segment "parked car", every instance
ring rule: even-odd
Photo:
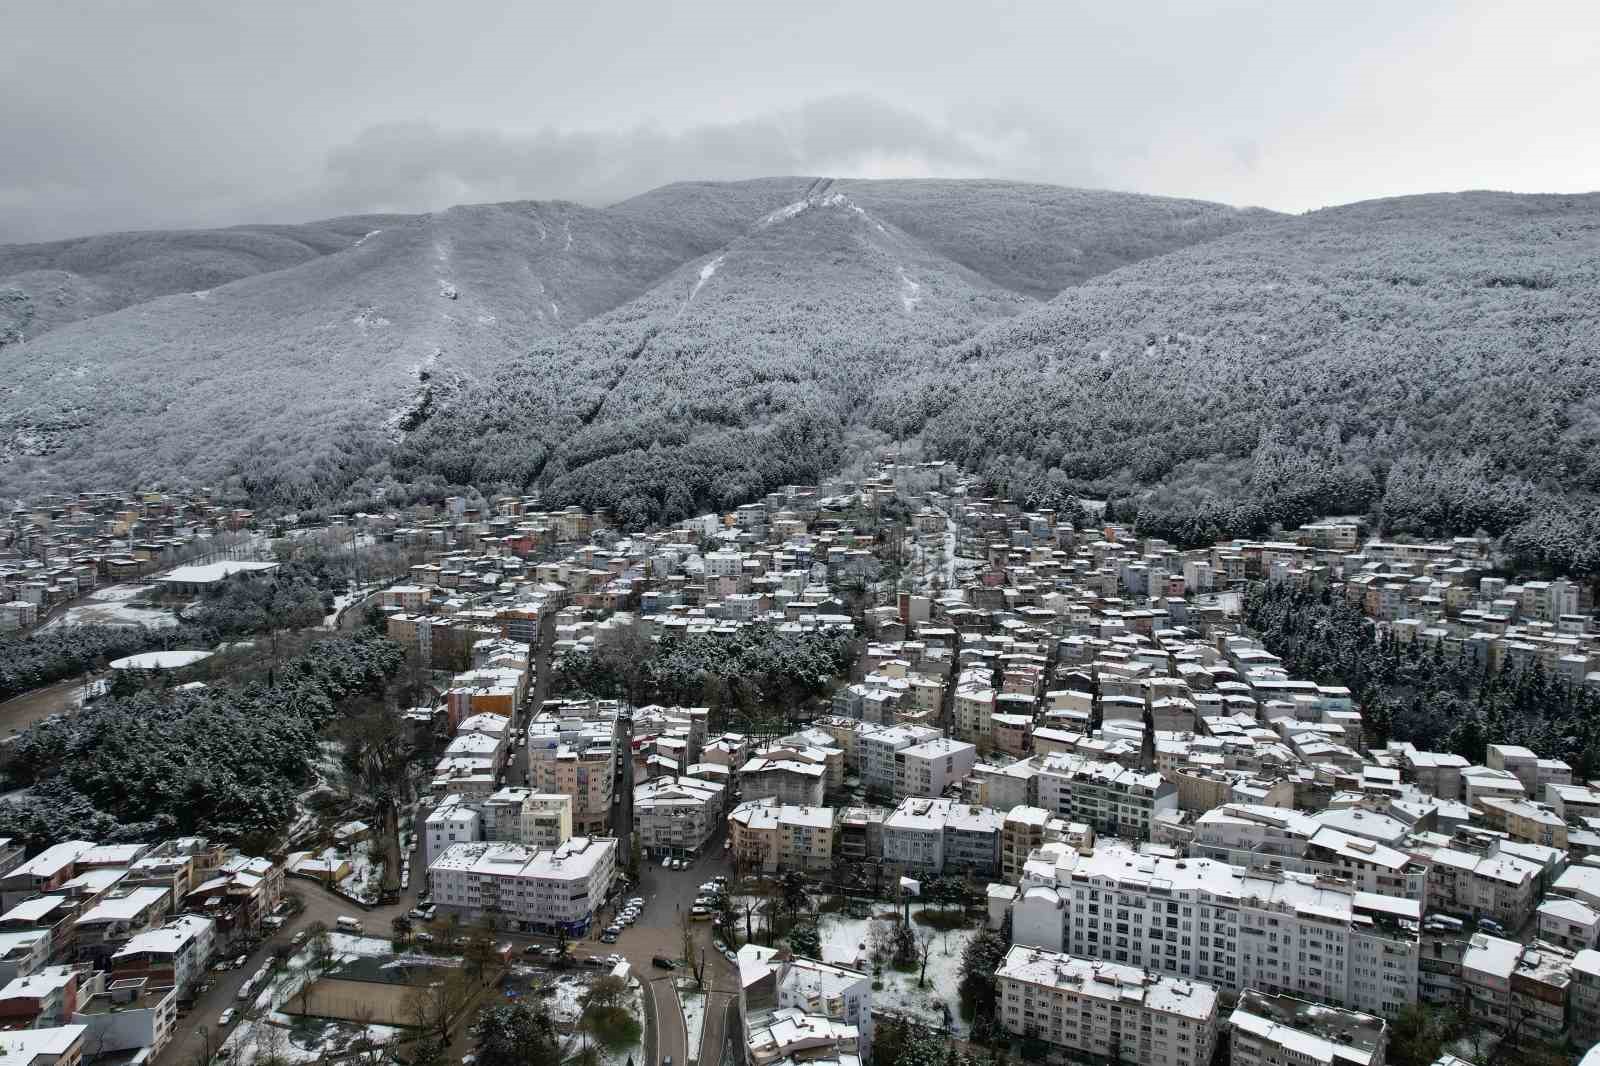
[[[676,969],[677,963],[673,960],[666,957],[657,955],[652,957],[652,966],[670,971]]]
[[[603,943],[609,944],[616,943],[618,939],[618,933],[607,931],[602,933],[599,939]]]
[[[523,954],[529,956],[534,956],[540,954],[543,949],[539,946],[530,944],[523,949]]]
[[[1480,918],[1478,923],[1481,928],[1496,936],[1502,937],[1506,935],[1506,929],[1499,923],[1491,919],[1484,918]]]
[[[418,943],[431,944],[435,939],[433,935],[427,932],[421,932],[416,934],[415,939]]]
[[[737,962],[737,954],[730,949],[724,949],[722,953],[727,960],[731,962]]]
[[[231,1023],[236,1015],[236,1008],[232,1007],[228,1007],[222,1013],[219,1018],[219,1025],[225,1027]]]
[[[692,920],[699,921],[705,921],[711,919],[712,913],[709,908],[702,906],[696,906],[691,909],[690,915]]]
[[[722,886],[715,881],[711,881],[702,884],[698,887],[698,891],[702,893],[715,894],[720,893]]]
[[[427,920],[427,916],[421,907],[417,907],[411,909],[406,916],[414,920]]]

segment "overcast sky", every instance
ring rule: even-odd
[[[322,0],[316,3],[49,0],[8,11],[0,48],[0,241],[34,240],[121,228],[298,220],[363,211],[424,210],[464,202],[557,197],[602,204],[671,180],[794,173],[836,176],[992,176],[1185,196],[1296,211],[1386,195],[1469,188],[1567,192],[1600,188],[1600,3],[1425,2],[1130,3],[826,0],[781,5],[751,0],[475,3],[470,0]]]

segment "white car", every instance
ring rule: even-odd
[[[236,1008],[230,1007],[223,1011],[219,1018],[219,1026],[227,1026],[232,1022],[236,1013]]]

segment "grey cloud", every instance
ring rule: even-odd
[[[561,198],[593,203],[610,202],[671,181],[694,178],[733,179],[792,173],[853,174],[869,172],[884,159],[934,175],[967,175],[990,172],[1003,162],[976,144],[972,134],[867,96],[834,96],[767,116],[669,131],[651,125],[616,131],[544,130],[524,136],[489,130],[446,129],[430,123],[390,124],[371,128],[330,155],[326,196],[340,210],[423,210],[453,203],[528,198]]]

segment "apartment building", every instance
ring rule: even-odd
[[[859,743],[861,761],[860,776],[862,785],[870,793],[879,793],[886,796],[896,795],[897,767],[896,755],[903,750],[939,737],[938,730],[925,726],[905,725],[861,731]]]
[[[973,806],[954,800],[907,798],[882,824],[882,859],[887,864],[892,864],[907,872],[934,875],[949,872],[991,877],[998,871],[1002,815],[991,808]]]
[[[115,981],[148,977],[153,983],[175,987],[185,997],[202,980],[215,949],[215,925],[209,918],[186,914],[173,919],[163,927],[138,934],[126,941],[108,961],[108,969]]]
[[[1154,973],[1140,968],[1018,945],[1012,947],[996,974],[999,1019],[1007,1031],[1021,1038],[1038,1038],[1069,1058],[1130,1060],[1155,1066],[1190,1066],[1211,1061],[1217,1034],[1217,993],[1210,985]]]
[[[1532,915],[1539,890],[1541,869],[1536,863],[1493,847],[1486,851],[1412,840],[1405,843],[1407,853],[1428,864],[1427,899],[1429,908],[1455,914],[1490,917],[1511,929],[1519,928]]]
[[[536,721],[531,729],[528,744],[529,787],[542,794],[560,794],[573,797],[572,831],[577,834],[600,834],[609,828],[616,765],[613,741],[614,721],[587,722],[563,720],[558,727],[546,729],[543,722]]]
[[[636,786],[634,793],[634,824],[643,853],[654,858],[694,856],[699,854],[721,825],[725,788],[722,783],[691,777],[663,776]]]
[[[1141,854],[1124,844],[1103,842],[1085,853],[1063,842],[1048,843],[1027,862],[1013,914],[1013,940],[1209,982],[1231,994],[1252,987],[1271,994],[1289,994],[1390,1017],[1417,998],[1419,903],[1357,890],[1347,883],[1270,868],[1246,868],[1202,858],[1181,859]]]
[[[736,862],[748,871],[777,872],[783,870],[826,870],[833,864],[838,826],[837,812],[833,808],[778,804],[774,799],[741,802],[728,816],[729,848]]]
[[[1192,854],[1238,865],[1279,866],[1286,870],[1346,879],[1362,891],[1390,894],[1418,901],[1426,909],[1428,864],[1404,852],[1326,824],[1312,816],[1288,809],[1253,804],[1229,803],[1202,814],[1194,823]]]
[[[934,738],[895,751],[895,778],[893,794],[896,798],[907,797],[938,798],[968,775],[976,761],[976,747],[970,743],[942,738]]]
[[[826,759],[809,760],[794,752],[778,751],[769,756],[757,755],[749,759],[738,771],[740,792],[750,799],[772,798],[783,804],[814,806],[821,804],[825,794],[827,775]]]
[[[1018,805],[1006,812],[1002,823],[1000,857],[1000,877],[1006,884],[1015,885],[1020,881],[1028,856],[1045,842],[1045,829],[1051,815],[1042,808]]]
[[[1045,757],[1036,777],[1038,806],[1068,821],[1083,822],[1100,834],[1148,840],[1156,815],[1178,809],[1177,787],[1155,772],[1145,773],[1129,770],[1117,763],[1099,761],[1080,755],[1053,754]]]
[[[614,839],[577,836],[551,851],[510,843],[458,843],[446,849],[428,868],[433,900],[445,913],[458,915],[465,922],[488,918],[510,922],[522,930],[548,934],[562,928],[568,935],[584,935],[610,888],[616,872],[616,843]]]
[[[1388,1036],[1386,1020],[1372,1015],[1281,995],[1275,996],[1248,989],[1240,994],[1237,1005],[1230,1015],[1230,1066],[1281,1066],[1290,1062],[1299,1066],[1384,1066]]]
[[[829,1061],[830,1055],[846,1054],[838,1061],[859,1061],[869,1054],[873,1037],[871,974],[803,957],[782,957],[777,950],[749,943],[738,950],[737,970],[740,981],[740,1006],[752,1061],[760,1064],[776,1062],[784,1051],[796,1056],[794,1061]]]

